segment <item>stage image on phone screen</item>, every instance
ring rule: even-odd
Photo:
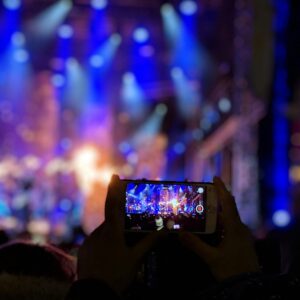
[[[126,195],[126,229],[137,231],[147,231],[160,230],[164,228],[175,230],[183,229],[191,231],[200,232],[205,231],[206,200],[206,189],[204,186],[188,184],[163,184],[141,183],[131,182],[127,184]]]

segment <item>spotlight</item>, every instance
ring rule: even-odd
[[[15,32],[11,37],[11,41],[13,45],[17,47],[21,47],[25,45],[25,37],[23,33],[21,32]]]
[[[174,67],[173,69],[172,67],[171,74],[172,78],[175,79],[179,79],[183,77],[183,71],[182,69],[178,67]]]
[[[226,113],[230,111],[231,109],[231,103],[229,99],[227,98],[221,98],[219,101],[218,106],[221,112]]]
[[[185,152],[186,148],[184,144],[180,142],[179,142],[177,143],[173,146],[173,148],[175,153],[181,155],[179,154],[183,154]]]
[[[196,2],[189,0],[184,0],[186,1],[182,1],[179,8],[180,8],[180,10],[184,15],[188,15],[188,16],[192,15],[196,13],[198,8]]]
[[[104,9],[107,5],[107,0],[91,0],[91,7],[95,9],[100,10]]]
[[[29,59],[29,55],[27,51],[23,49],[19,49],[14,52],[14,57],[15,61],[20,62],[18,63],[23,63],[28,61]]]
[[[60,26],[58,30],[58,35],[62,38],[67,39],[72,37],[74,32],[73,28],[69,25],[65,25],[67,24]]]
[[[102,56],[100,55],[92,55],[90,58],[90,65],[96,68],[101,68],[99,67],[103,66],[104,62],[104,60]]]
[[[291,219],[290,213],[285,210],[277,210],[273,215],[272,220],[275,225],[279,227],[285,227],[290,223]]]
[[[174,12],[174,8],[171,4],[167,3],[166,3],[162,5],[161,9],[161,13],[165,15],[169,15],[173,13]]]
[[[116,33],[114,33],[110,38],[111,43],[116,46],[120,45],[120,44],[122,40],[122,36],[121,38],[120,34]]]
[[[52,79],[52,84],[56,87],[62,87],[65,83],[65,77],[63,75],[59,74],[55,74],[54,76],[53,74],[51,81]]]
[[[146,42],[149,38],[149,33],[147,29],[143,28],[138,28],[134,30],[133,36],[134,40],[139,43],[143,43]]]
[[[133,73],[129,72],[125,73],[123,76],[123,80],[124,84],[131,84],[135,82],[136,80],[135,75]]]
[[[16,10],[20,8],[21,6],[21,0],[3,0],[3,4],[6,9],[12,10]]]

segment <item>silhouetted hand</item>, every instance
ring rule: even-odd
[[[138,267],[143,257],[156,242],[164,233],[160,232],[155,232],[147,236],[133,247],[128,247],[125,242],[124,232],[125,214],[125,193],[126,185],[117,175],[113,175],[109,185],[105,208],[105,222],[93,231],[90,236],[86,238],[78,253],[78,279],[98,279],[105,282],[119,294],[125,292],[135,278]]]
[[[234,198],[226,188],[224,184],[220,178],[214,177],[214,183],[216,187],[218,201],[221,208],[220,216],[223,227],[223,238],[220,244],[216,247],[211,246],[204,242],[199,238],[193,234],[188,232],[182,232],[180,235],[180,239],[184,245],[185,245],[201,257],[208,265],[212,273],[218,281],[226,279],[233,276],[248,272],[255,272],[259,271],[259,266],[253,240],[249,229],[241,222]]]

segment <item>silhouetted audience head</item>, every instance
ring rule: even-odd
[[[26,300],[33,300],[37,299],[50,300],[63,300],[71,283],[75,278],[75,267],[74,260],[69,256],[57,248],[50,245],[37,245],[29,242],[21,241],[15,241],[4,245],[0,247],[0,299],[6,299],[15,300],[19,299]]]
[[[72,258],[57,248],[50,245],[36,245],[29,242],[17,241],[6,244],[0,247],[0,274],[3,273],[28,276],[49,278],[55,280],[67,282],[72,282],[75,277],[75,267]]]

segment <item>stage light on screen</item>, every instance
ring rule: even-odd
[[[21,6],[21,0],[3,0],[3,4],[6,9],[12,10],[16,10],[20,8]]]
[[[135,29],[133,33],[133,37],[135,41],[139,43],[143,43],[147,41],[149,38],[149,33],[147,29],[141,27],[136,29]]]
[[[59,37],[66,39],[71,38],[73,35],[74,31],[72,27],[69,25],[65,24],[61,26],[60,26],[58,30],[58,33]]]
[[[17,47],[21,47],[25,45],[26,40],[25,35],[21,32],[15,32],[11,37],[11,42],[13,46]]]
[[[104,9],[107,5],[107,3],[108,5],[107,0],[91,0],[91,7],[95,9],[100,10]]]
[[[198,9],[197,4],[195,1],[189,0],[184,0],[186,1],[182,1],[179,6],[180,10],[184,15],[188,15],[188,16],[192,15],[196,13]]]
[[[277,210],[279,211],[275,211],[275,213],[273,215],[272,220],[274,224],[275,225],[279,227],[285,227],[290,224],[291,218],[291,217],[288,211],[284,210]]]
[[[231,101],[227,98],[223,97],[225,98],[221,98],[218,103],[218,106],[221,112],[226,113],[230,111],[232,106],[231,103]]]

